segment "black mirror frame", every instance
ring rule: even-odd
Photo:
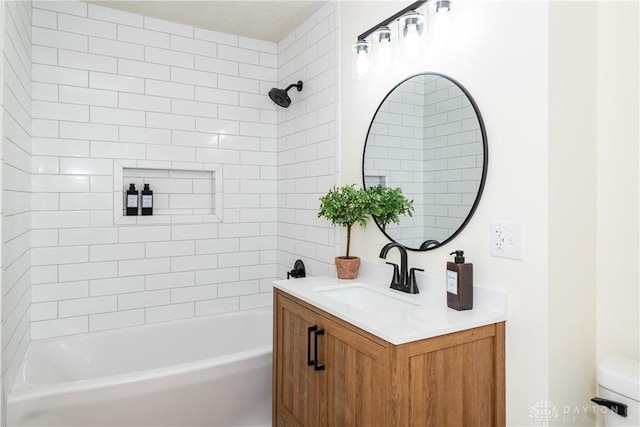
[[[476,114],[482,135],[483,149],[483,154],[484,158],[481,179],[477,194],[473,204],[466,218],[457,230],[445,240],[435,245],[429,244],[427,248],[414,248],[403,246],[408,250],[422,252],[436,249],[452,241],[467,225],[473,216],[480,201],[485,186],[488,166],[488,143],[486,131],[483,119],[477,104],[465,87],[456,80],[444,74],[433,72],[416,73],[408,77],[401,81],[392,88],[383,99],[376,110],[370,123],[363,148],[361,175],[362,173],[362,186],[366,189],[364,168],[367,143],[374,121],[380,109],[390,95],[394,91],[401,85],[411,79],[419,76],[428,75],[437,76],[445,79],[456,85],[464,94],[468,99]],[[391,237],[386,232],[375,217],[372,217],[381,232],[392,242],[397,242]]]

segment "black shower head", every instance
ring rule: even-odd
[[[291,100],[287,93],[291,88],[296,87],[298,91],[301,91],[303,86],[303,81],[299,81],[295,84],[291,84],[285,89],[272,88],[269,92],[269,97],[278,105],[284,108],[288,108],[291,103]]]

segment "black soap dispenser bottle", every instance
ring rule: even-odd
[[[472,309],[473,305],[473,264],[469,263],[465,263],[464,252],[460,250],[456,250],[449,255],[455,255],[454,262],[447,262],[446,280],[447,288],[447,301],[448,307],[459,311]]]
[[[131,215],[135,216],[138,215],[138,192],[135,188],[135,184],[131,182],[128,192],[127,190],[126,205],[126,215],[131,216]]]
[[[148,183],[145,183],[141,195],[142,202],[141,203],[141,211],[142,215],[153,215],[153,191],[150,190]]]

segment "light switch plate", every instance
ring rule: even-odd
[[[523,259],[522,240],[522,224],[513,222],[491,222],[490,239],[490,252],[491,256],[521,260]]]

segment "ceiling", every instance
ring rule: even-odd
[[[101,0],[99,1],[87,1],[90,3],[191,26],[206,29],[274,42],[278,42],[308,18],[327,1],[295,0],[274,1],[270,0],[240,0],[230,1],[204,0],[194,1],[188,0],[182,1],[144,0],[140,1],[118,0]]]

